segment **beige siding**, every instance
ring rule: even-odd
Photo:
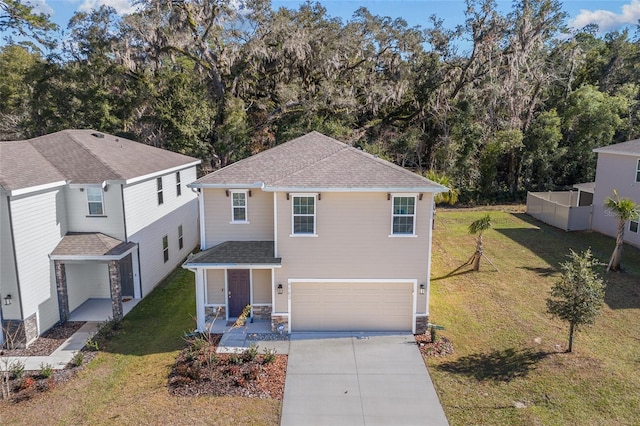
[[[592,228],[597,231],[610,236],[615,237],[617,233],[617,221],[614,215],[607,211],[604,206],[605,200],[613,195],[613,189],[616,189],[621,198],[630,198],[640,204],[640,183],[635,182],[637,166],[639,157],[599,153],[596,174],[596,186],[593,201],[593,209]],[[625,241],[640,248],[640,234],[630,232],[627,225],[625,232]]]
[[[70,232],[100,232],[117,239],[124,240],[125,237],[122,204],[121,185],[109,185],[106,192],[103,191],[103,202],[104,216],[88,216],[88,208],[87,191],[76,187],[65,187],[64,191],[66,202],[66,209]]]
[[[180,264],[197,245],[198,239],[198,231],[197,222],[198,214],[197,199],[193,198],[190,203],[185,204],[166,214],[137,232],[129,236],[129,240],[139,244],[141,281],[142,287],[142,297],[148,295],[151,290],[176,267]],[[164,235],[168,236],[169,250],[169,261],[164,263],[162,240]],[[182,250],[178,250],[178,227],[183,224],[183,231],[184,245]]]
[[[311,283],[297,282],[292,284],[292,291],[291,302],[292,307],[291,326],[291,331],[411,331],[413,323],[413,283],[395,283],[339,282]]]
[[[286,284],[289,279],[415,279],[419,283],[428,283],[427,268],[431,228],[432,194],[425,193],[422,200],[416,200],[416,237],[390,237],[392,204],[385,193],[322,193],[316,205],[317,237],[291,237],[291,199],[287,201],[285,193],[277,193],[278,232],[277,242],[278,254],[282,259],[282,269],[275,269],[275,282]],[[275,312],[287,312],[286,294],[276,295]],[[427,313],[426,295],[419,295],[417,313]]]
[[[207,304],[226,304],[225,289],[225,270],[221,269],[211,269],[206,271],[207,293]]]
[[[227,197],[224,189],[204,189],[204,222],[206,235],[205,239],[207,249],[226,241],[270,241],[274,239],[273,228],[273,195],[257,189],[251,189],[251,197],[247,197],[247,212],[248,224],[232,223],[231,197]]]
[[[13,245],[9,217],[9,206],[6,193],[0,189],[0,299],[10,293],[15,302],[8,306],[1,305],[3,319],[21,319],[20,314],[17,287],[17,276],[15,266],[15,260],[13,252]]]
[[[252,272],[253,298],[253,304],[271,304],[271,270],[267,270],[253,269]]]
[[[11,215],[13,222],[18,275],[20,284],[23,309],[23,316],[27,317],[37,312],[39,332],[42,332],[51,327],[58,319],[58,308],[53,269],[53,263],[47,257],[60,241],[62,237],[67,231],[64,195],[63,190],[53,190],[25,196],[11,201]]]
[[[67,280],[67,284],[69,299],[69,308],[72,312],[89,298],[110,298],[110,289],[108,267],[107,263],[87,262],[82,263],[69,263],[65,265],[65,269]]]
[[[177,196],[175,171],[163,175],[163,204],[158,204],[156,177],[124,187],[124,199],[126,214],[126,229],[129,236],[139,232],[151,224],[157,222],[176,209],[191,203],[198,195],[185,186],[196,179],[196,167],[181,170],[182,194]]]

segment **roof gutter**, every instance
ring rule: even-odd
[[[19,196],[35,192],[51,189],[62,186],[66,185],[68,183],[65,181],[59,181],[36,186],[23,188],[12,190],[7,191],[11,197]]]
[[[134,251],[138,247],[137,243],[136,245],[127,250],[121,254],[115,255],[54,255],[50,254],[49,257],[51,260],[68,261],[116,261],[122,259]]]
[[[435,186],[417,187],[264,187],[262,191],[269,192],[344,192],[363,192],[378,193],[382,192],[401,193],[417,193],[422,192],[437,193],[450,191],[449,189],[440,185]]]
[[[201,160],[196,160],[196,161],[171,168],[151,173],[146,175],[134,177],[130,179],[122,180],[118,180],[108,181],[109,183],[113,183],[129,185],[135,183],[150,179],[156,177],[165,175],[174,172],[178,171],[201,164]]]
[[[264,189],[266,185],[262,182],[255,182],[251,184],[243,183],[220,184],[206,183],[200,183],[196,181],[186,185],[190,188],[200,188],[223,189],[242,189],[253,188]]]
[[[193,271],[198,268],[215,269],[240,268],[249,269],[272,268],[280,268],[283,266],[280,264],[260,263],[256,264],[252,263],[251,264],[247,263],[194,263],[188,261],[182,264],[182,268],[191,270]]]

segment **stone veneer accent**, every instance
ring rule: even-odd
[[[418,334],[422,334],[426,333],[428,326],[429,321],[429,317],[427,316],[417,316],[416,319],[416,329],[415,333]]]
[[[288,316],[284,316],[276,314],[272,314],[271,317],[271,326],[272,332],[276,332],[279,330],[277,329],[280,324],[284,324],[284,332],[288,333]]]
[[[60,261],[55,260],[54,263],[55,275],[57,292],[58,296],[59,316],[60,321],[64,323],[68,321],[69,315],[69,306],[68,291],[66,277],[66,272],[65,265]]]
[[[120,261],[109,261],[109,275],[111,295],[113,318],[114,320],[118,321],[122,320],[123,316],[122,295],[121,286],[120,265]]]
[[[272,306],[270,305],[268,306],[253,306],[253,317],[258,320],[271,320],[271,316]]]
[[[225,321],[226,319],[226,310],[225,306],[205,306],[205,319],[208,320],[212,320],[216,317],[216,313],[219,308],[219,314],[218,312],[217,320]]]
[[[20,320],[2,320],[2,326],[5,331],[5,346],[12,342],[13,348],[25,348],[37,338],[39,334],[38,331],[36,315],[34,313],[24,321]]]

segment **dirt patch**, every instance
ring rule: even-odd
[[[30,344],[28,348],[14,349],[4,349],[0,351],[0,356],[49,356],[80,328],[86,323],[84,322],[65,322],[67,323],[58,324],[47,331]]]
[[[258,352],[259,348],[251,347],[238,354],[217,354],[216,349],[221,336],[216,334],[209,337],[197,337],[187,342],[187,346],[180,352],[169,376],[168,382],[169,392],[177,396],[198,396],[205,395],[228,396],[238,396],[254,398],[269,398],[279,400],[283,398],[288,356],[284,355],[278,355],[273,352]]]

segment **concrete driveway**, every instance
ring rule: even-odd
[[[291,337],[281,423],[282,426],[301,425],[449,425],[412,334],[313,333],[293,333]]]

